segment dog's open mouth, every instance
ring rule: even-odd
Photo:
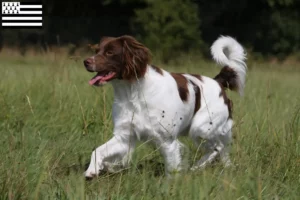
[[[90,86],[91,85],[99,86],[102,85],[115,78],[116,73],[114,72],[98,72],[97,75],[92,78],[89,82]]]

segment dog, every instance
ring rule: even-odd
[[[113,122],[113,137],[108,141],[93,151],[88,169],[84,173],[86,178],[96,177],[101,171],[116,172],[127,167],[136,145],[137,141],[146,141],[155,145],[164,157],[166,174],[184,170],[184,151],[185,147],[177,138],[182,135],[188,135],[196,145],[200,145],[200,139],[205,139],[205,155],[191,167],[192,170],[201,169],[219,158],[225,167],[231,165],[228,149],[232,136],[231,130],[233,125],[232,114],[232,102],[227,96],[225,90],[229,89],[243,94],[247,66],[245,62],[246,55],[242,46],[234,39],[228,36],[220,36],[211,47],[212,58],[223,68],[215,78],[192,74],[172,73],[150,64],[151,58],[150,50],[133,37],[127,35],[119,37],[106,37],[102,39],[96,49],[97,54],[84,60],[84,65],[87,71],[97,73],[88,83],[94,86],[101,86],[111,82],[114,90],[114,101],[112,110]]]

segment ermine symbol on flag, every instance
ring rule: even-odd
[[[42,14],[43,7],[41,2],[2,2],[2,27],[5,28],[42,28],[43,23]]]

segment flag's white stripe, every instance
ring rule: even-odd
[[[2,26],[42,26],[42,23],[2,23]]]
[[[19,14],[42,14],[42,11],[19,11]]]
[[[2,20],[42,20],[42,17],[2,17]]]
[[[20,5],[19,8],[42,8],[42,5]]]

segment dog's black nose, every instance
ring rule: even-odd
[[[85,67],[87,67],[93,64],[93,59],[89,58],[87,59],[85,59],[84,62],[83,62]]]

